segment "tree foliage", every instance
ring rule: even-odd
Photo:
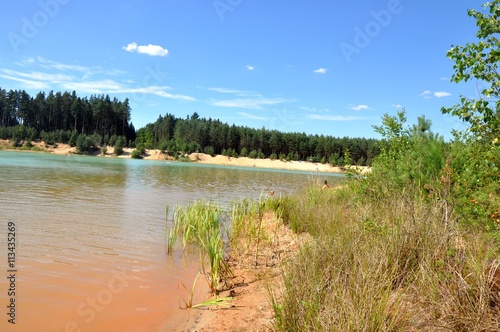
[[[375,131],[382,135],[383,139],[381,143],[381,153],[376,159],[374,163],[374,173],[376,178],[384,178],[388,184],[396,187],[387,190],[400,190],[409,185],[414,185],[421,190],[426,190],[439,180],[443,169],[445,166],[448,147],[443,138],[431,132],[431,128],[432,122],[423,116],[419,117],[417,124],[410,127],[405,125],[407,119],[405,110],[400,110],[395,117],[385,114],[382,119],[382,125],[378,126],[374,126]],[[376,183],[379,179],[374,179]]]
[[[360,165],[371,165],[372,160],[379,152],[378,141],[373,139],[359,138],[337,138],[332,136],[318,135],[307,135],[303,133],[284,133],[276,130],[260,129],[255,129],[243,126],[230,125],[217,119],[201,118],[197,112],[185,119],[178,118],[171,114],[160,115],[156,122],[149,124],[137,131],[137,144],[142,144],[147,148],[156,148],[167,146],[167,150],[174,151],[181,151],[186,153],[203,152],[210,154],[223,154],[231,157],[242,156],[248,156],[252,158],[267,158],[271,157],[288,160],[299,160],[319,162],[329,160],[332,164],[342,166],[346,152],[350,150],[350,157],[353,163]]]
[[[0,88],[0,127],[10,127],[19,125],[33,129],[37,132],[74,131],[80,134],[90,135],[97,134],[104,137],[106,135],[126,136],[127,140],[135,140],[135,129],[130,121],[130,108],[128,98],[121,102],[116,98],[111,99],[108,95],[94,95],[82,98],[78,97],[75,92],[56,92],[50,91],[47,95],[41,91],[33,98],[24,90],[7,90]]]
[[[464,46],[453,46],[447,53],[448,58],[455,62],[454,67],[455,72],[452,77],[452,81],[457,83],[477,80],[480,87],[479,98],[473,99],[462,96],[459,104],[449,108],[443,108],[442,112],[454,114],[470,125],[469,132],[476,139],[484,139],[498,142],[500,127],[500,105],[498,101],[500,94],[500,75],[498,71],[498,63],[500,59],[500,41],[498,37],[500,30],[500,0],[495,0],[484,5],[485,13],[472,9],[468,11],[469,16],[475,18],[478,29],[477,35],[478,41],[474,43],[468,43]]]
[[[477,99],[470,99],[462,96],[459,104],[449,108],[443,108],[442,113],[450,113],[457,116],[470,126],[465,132],[456,132],[451,158],[454,203],[458,214],[464,219],[476,223],[486,224],[489,229],[498,229],[500,224],[500,169],[500,111],[500,75],[498,71],[498,65],[500,58],[500,41],[498,37],[500,30],[500,0],[495,0],[484,5],[484,12],[469,9],[468,14],[476,20],[478,41],[461,46],[453,46],[446,55],[454,62],[454,74],[451,81],[458,83],[475,80],[481,88]]]

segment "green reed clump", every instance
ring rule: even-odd
[[[222,212],[220,206],[212,202],[202,201],[196,201],[185,207],[179,206],[175,212],[171,227],[168,232],[169,248],[171,249],[178,237],[182,239],[184,249],[189,245],[194,245],[200,248],[202,253],[202,268],[208,280],[212,293],[217,295],[219,283],[232,274],[225,260],[225,245],[223,237],[223,224],[221,216]],[[208,260],[209,270],[207,271],[204,264]]]
[[[232,244],[239,249],[250,249],[255,250],[256,261],[259,254],[259,248],[262,241],[268,241],[270,234],[262,230],[264,214],[270,212],[274,213],[274,218],[279,222],[281,219],[281,197],[277,198],[264,198],[261,194],[260,200],[253,200],[245,199],[238,201],[232,203],[229,209],[231,220],[231,233],[229,237]]]
[[[221,224],[221,207],[214,203],[201,200],[192,203],[185,207],[182,206],[178,206],[175,212],[174,217],[173,227],[182,240],[184,248],[190,244],[199,244],[199,238],[206,238],[205,234],[215,232],[220,234]]]

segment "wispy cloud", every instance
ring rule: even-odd
[[[0,72],[2,72],[13,77],[17,76],[18,77],[27,78],[33,80],[41,81],[58,82],[66,81],[75,79],[75,77],[73,76],[62,74],[52,74],[40,72],[23,72],[6,69],[0,69]]]
[[[368,110],[372,109],[367,105],[359,104],[361,105],[350,105],[349,104],[348,109],[356,111]]]
[[[95,80],[82,82],[70,81],[66,82],[62,82],[59,86],[65,90],[74,90],[79,92],[97,94],[115,92],[115,93],[121,89],[121,85],[115,81],[107,79],[101,80]]]
[[[221,93],[230,94],[241,95],[239,96],[246,95],[250,95],[259,96],[261,95],[255,92],[242,90],[227,88],[216,87],[212,87],[207,89],[210,91],[213,91]]]
[[[44,82],[29,80],[18,77],[16,77],[8,75],[0,74],[0,77],[13,81],[20,82],[22,87],[25,89],[42,90],[47,89],[51,88],[49,87],[51,86]]]
[[[309,119],[314,120],[328,121],[341,122],[350,121],[369,120],[374,118],[372,117],[368,117],[352,116],[332,115],[311,114],[309,114],[308,117]]]
[[[113,69],[104,69],[98,66],[84,66],[72,64],[66,64],[46,59],[40,56],[36,56],[38,57],[25,58],[15,64],[21,67],[34,67],[65,72],[71,72],[74,74],[78,73],[82,73],[84,76],[79,79],[86,79],[93,75],[102,74],[113,76],[117,76],[122,75],[127,73],[123,70]]]
[[[283,98],[273,98],[257,97],[255,98],[238,98],[227,100],[210,100],[210,104],[214,106],[227,107],[237,108],[252,109],[256,109],[258,110],[263,109],[263,106],[270,105],[275,105],[285,103],[290,101]]]
[[[432,97],[432,91],[428,90],[426,90],[424,91],[419,95],[426,99],[428,99]]]
[[[90,74],[86,74],[81,78],[79,73],[87,73],[94,69],[90,67],[68,65],[47,60],[40,58],[30,58],[17,65],[23,68],[36,66],[37,70],[29,71],[18,71],[10,69],[0,68],[0,77],[13,81],[19,82],[21,87],[25,89],[42,90],[74,90],[80,93],[99,94],[136,94],[153,95],[165,98],[186,101],[195,101],[195,97],[179,94],[175,94],[171,92],[172,88],[167,86],[140,86],[134,85],[132,80],[126,80],[122,82],[106,77],[119,75],[120,70],[108,70],[104,71],[97,67],[96,71],[100,73],[100,78],[96,79],[89,79]]]
[[[321,68],[314,70],[314,73],[323,74],[327,74],[325,73],[329,70],[325,68],[322,68],[321,66]]]
[[[433,92],[429,90],[426,90],[419,95],[427,99],[432,97],[433,96],[437,98],[448,97],[446,96],[451,96],[451,93],[443,91],[441,91]]]
[[[65,64],[49,60],[47,60],[44,58],[39,56],[35,58],[37,59],[30,58],[32,59],[28,59],[28,63],[32,64],[36,64],[38,62],[42,68],[57,69],[55,70],[66,71],[73,71],[85,73],[88,73],[97,68],[93,68],[77,65]]]
[[[248,65],[246,66],[247,70],[252,71],[255,69],[255,66]]]
[[[444,91],[437,91],[439,92],[435,92],[433,95],[438,98],[446,97],[451,95],[452,94]]]
[[[237,112],[235,113],[245,118],[254,120],[265,121],[270,121],[273,119],[269,117],[264,117],[258,116],[244,112]]]
[[[395,108],[399,109],[403,108],[403,106],[399,104],[392,104],[391,106]]]
[[[169,54],[168,50],[158,45],[151,44],[145,45],[139,45],[135,42],[133,42],[121,48],[128,52],[136,52],[142,54],[146,54],[152,56],[165,56]]]
[[[325,108],[323,109],[318,109],[314,107],[312,107],[300,106],[299,109],[303,110],[310,113],[326,113],[330,112],[330,110]]]

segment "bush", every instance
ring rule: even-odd
[[[157,148],[158,146],[158,148],[163,154],[167,150],[168,146],[167,142],[164,140],[163,140],[159,142]],[[136,145],[139,146],[140,142],[139,144]]]
[[[123,139],[120,135],[116,140],[114,147],[114,154],[118,156],[123,154]]]
[[[20,147],[21,145],[17,137],[14,137],[12,141],[13,148],[14,147]]]
[[[204,148],[204,153],[209,155],[214,156],[215,154],[214,148],[212,146],[208,146]]]
[[[258,152],[256,150],[252,150],[248,155],[249,158],[256,159],[258,156]]]
[[[138,143],[136,147],[136,149],[139,154],[140,155],[144,155],[146,152],[144,145],[145,144],[139,143]]]
[[[131,158],[136,159],[141,159],[143,158],[140,152],[136,149],[134,149],[131,153]]]
[[[240,156],[245,157],[247,157],[248,152],[246,147],[244,147],[241,149]]]
[[[76,147],[77,153],[82,154],[90,154],[92,150],[92,143],[91,139],[87,136],[83,134],[79,135],[77,140],[76,143]]]
[[[77,140],[79,135],[77,131],[75,130],[73,130],[70,136],[68,143],[71,147],[75,147],[76,145]]]

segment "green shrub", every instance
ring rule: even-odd
[[[116,140],[114,146],[114,154],[118,156],[123,154],[123,139],[120,135]]]
[[[258,156],[258,152],[256,150],[252,150],[248,155],[249,158],[256,159]]]
[[[143,158],[140,152],[136,149],[134,149],[131,153],[131,158],[136,159],[141,159]]]

